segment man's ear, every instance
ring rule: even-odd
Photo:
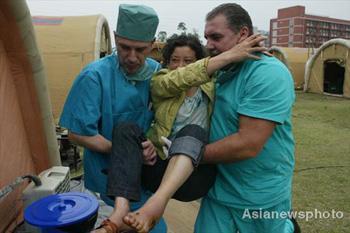
[[[243,41],[244,40],[249,37],[250,34],[249,31],[248,27],[244,26],[240,29],[239,35],[240,33],[240,36],[239,43]]]

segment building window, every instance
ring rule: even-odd
[[[310,27],[312,27],[316,26],[316,22],[312,21],[307,21],[306,25]]]
[[[272,29],[277,29],[277,22],[273,22],[272,27]]]
[[[272,35],[273,36],[277,36],[277,30],[273,30]]]
[[[277,43],[277,38],[272,38],[272,45],[278,44]]]

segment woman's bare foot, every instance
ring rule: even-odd
[[[137,210],[138,211],[128,213],[123,219],[124,223],[136,230],[137,232],[142,233],[146,233],[150,231],[156,224],[162,216],[164,212],[167,203],[166,199],[157,198],[153,196],[144,204],[144,206]]]
[[[109,232],[117,233],[124,230],[129,230],[131,229],[128,225],[124,224],[123,220],[122,219],[128,214],[129,210],[125,211],[116,213],[114,213],[110,216],[108,220],[113,224],[115,224],[116,227],[107,226],[96,229],[90,233],[111,233]],[[111,230],[115,228],[117,228],[117,231],[113,230]],[[109,225],[108,223],[107,225]]]
[[[129,212],[130,211],[129,206],[129,201],[123,198],[117,198],[116,202],[115,203],[116,209],[115,207],[112,214],[109,218],[109,221],[116,225],[118,230],[117,232],[125,230],[129,230],[131,229],[128,225],[124,224],[123,219]],[[90,233],[107,233],[111,232],[102,227],[103,228],[96,229]]]
[[[96,229],[90,232],[91,233],[108,233],[106,229],[102,228],[98,228],[100,229]]]
[[[108,219],[104,220],[98,228],[93,231],[90,232],[92,233],[119,233],[119,231],[117,225]]]

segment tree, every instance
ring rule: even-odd
[[[159,31],[158,35],[157,36],[157,40],[161,42],[166,42],[167,36],[167,32],[165,31]]]
[[[200,39],[200,37],[197,29],[193,28],[192,30],[192,34],[199,39]]]
[[[186,33],[187,29],[186,24],[184,22],[180,22],[177,27],[177,30],[181,31],[182,33]]]

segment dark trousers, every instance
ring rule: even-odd
[[[141,129],[136,125],[132,123],[121,123],[113,129],[112,150],[110,162],[110,167],[108,171],[107,195],[113,198],[117,196],[126,198],[132,201],[137,201],[140,199],[141,187],[152,192],[156,191],[160,184],[169,160],[162,160],[158,158],[157,162],[153,166],[143,165],[143,152],[141,144],[145,138]],[[178,189],[172,198],[182,201],[193,201],[205,195],[208,191],[215,181],[216,175],[216,166],[211,164],[204,164],[198,166],[184,184]],[[195,137],[207,145],[207,132],[198,126],[190,125],[180,130],[178,135]]]

